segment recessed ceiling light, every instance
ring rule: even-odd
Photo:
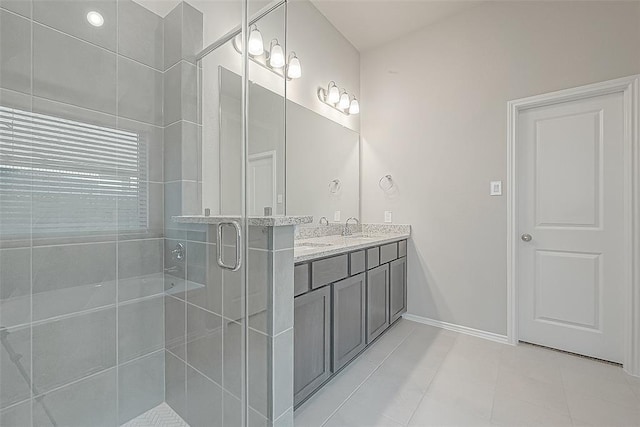
[[[104,23],[104,19],[102,15],[99,12],[95,11],[90,11],[87,15],[87,19],[90,24],[96,27],[101,27]]]

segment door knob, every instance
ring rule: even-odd
[[[529,234],[525,234],[527,233],[523,234],[522,233],[521,239],[522,241],[527,242],[531,241],[532,240],[532,236]]]

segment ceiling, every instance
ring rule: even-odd
[[[339,31],[361,52],[393,40],[436,22],[467,8],[480,4],[480,1],[436,0],[415,0],[411,1],[403,0],[310,0]]]
[[[480,4],[480,0],[311,0],[324,16],[361,52],[398,38],[434,23],[470,7]],[[134,0],[161,16],[165,16],[181,0]],[[226,0],[203,0],[205,1],[222,1]],[[256,0],[249,0],[255,4]]]

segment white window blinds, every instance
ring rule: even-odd
[[[31,226],[34,234],[87,233],[110,231],[146,230],[148,224],[147,143],[137,133],[0,106],[0,217],[3,233],[18,234],[28,233]]]

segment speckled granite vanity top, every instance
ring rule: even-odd
[[[248,225],[256,226],[273,227],[306,224],[313,222],[313,216],[263,216],[261,217],[248,217]],[[173,216],[172,219],[174,222],[181,223],[212,224],[217,224],[221,222],[237,221],[241,220],[239,216],[220,216],[216,215],[208,216],[195,215],[193,216]]]
[[[410,225],[363,224],[359,229],[351,235],[346,236],[338,235],[328,235],[317,237],[301,237],[313,233],[297,232],[298,237],[294,242],[294,262],[297,263],[353,251],[392,242],[406,239],[410,237]]]

